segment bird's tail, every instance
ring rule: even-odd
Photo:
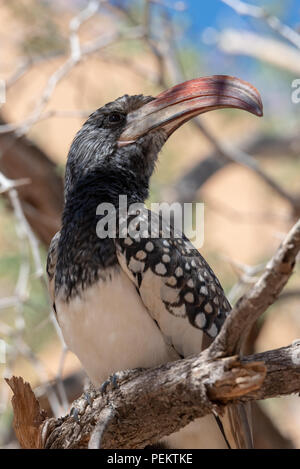
[[[253,442],[251,424],[251,413],[250,404],[233,404],[227,406],[225,412],[223,416],[219,418],[222,429],[220,428],[223,434],[225,440],[228,447],[232,449],[253,449]]]

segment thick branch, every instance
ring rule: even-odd
[[[93,432],[97,433],[97,428],[107,428],[103,431],[101,448],[142,448],[183,427],[196,418],[204,416],[212,412],[222,412],[223,405],[239,401],[263,399],[300,391],[300,343],[296,342],[291,346],[247,357],[241,362],[237,357],[217,358],[211,359],[205,351],[199,356],[170,363],[154,369],[123,372],[120,376],[117,389],[111,389],[104,395],[94,392],[92,405],[83,396],[75,403],[80,415],[77,423],[70,415],[60,419],[47,419],[41,429],[44,448],[86,448]]]
[[[299,393],[300,375],[300,342],[298,339],[290,346],[245,357],[242,359],[243,363],[250,363],[254,360],[263,361],[267,367],[267,372],[266,377],[261,387],[254,392],[251,392],[245,396],[245,400],[273,398],[279,395],[288,395],[294,393]]]

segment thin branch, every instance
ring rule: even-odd
[[[78,34],[80,27],[97,13],[100,6],[101,0],[90,0],[86,8],[79,12],[79,14],[71,19],[69,26],[70,32],[69,39],[71,54],[71,56],[75,63],[81,58],[81,47],[80,40]]]
[[[209,352],[214,356],[223,356],[234,353],[237,350],[241,350],[243,344],[250,330],[257,320],[276,300],[292,274],[296,259],[296,257],[300,250],[300,219],[290,231],[273,257],[268,263],[264,273],[252,288],[237,303],[226,320],[219,334],[211,346]]]
[[[0,173],[0,192],[7,192],[17,221],[20,229],[23,236],[27,238],[31,247],[33,257],[35,265],[35,272],[37,277],[41,277],[44,271],[39,253],[38,242],[23,212],[21,204],[19,199],[18,194],[15,188],[25,184],[29,184],[29,179],[22,179],[18,181],[14,181],[9,179],[2,173]]]
[[[33,112],[24,120],[18,123],[1,125],[0,128],[0,133],[4,133],[15,132],[19,137],[26,134],[33,125],[38,122],[45,108],[53,94],[59,82],[77,65],[82,61],[84,57],[94,53],[112,43],[117,39],[118,35],[114,32],[113,32],[91,43],[83,48],[79,57],[73,57],[72,55],[51,75],[40,97],[37,101]]]
[[[18,60],[18,65],[9,77],[5,80],[6,86],[6,90],[10,89],[16,83],[30,70],[35,66],[46,61],[50,61],[50,60],[62,55],[62,51],[55,51],[48,54],[35,57],[28,57],[22,58]]]
[[[90,5],[82,16],[79,15],[73,18],[70,23],[70,54],[66,61],[57,69],[53,73],[48,80],[46,85],[40,97],[37,101],[34,110],[29,116],[19,123],[0,125],[0,133],[4,133],[15,132],[18,137],[26,134],[33,125],[39,121],[46,106],[50,100],[58,84],[70,71],[87,57],[122,39],[137,39],[143,36],[143,28],[138,27],[132,28],[128,31],[124,33],[116,31],[103,35],[88,43],[81,47],[77,34],[79,27],[96,13],[100,2],[91,1]]]
[[[150,0],[151,3],[157,5],[162,6],[169,9],[180,12],[187,10],[187,6],[185,2],[183,1],[179,1],[173,2],[169,1],[169,2],[161,0]]]
[[[42,277],[44,272],[39,251],[39,247],[37,239],[34,234],[23,212],[21,204],[16,189],[9,190],[9,196],[16,218],[18,221],[21,228],[24,232],[29,242],[31,249],[35,266],[35,274],[37,278]]]
[[[249,4],[243,1],[239,0],[220,0],[229,6],[236,11],[239,15],[250,16],[264,21],[272,30],[276,32],[296,47],[300,49],[300,36],[297,31],[285,24],[281,22],[279,18],[267,12],[265,8]]]
[[[12,181],[0,172],[0,184],[1,192],[7,193],[10,200],[16,221],[18,239],[20,243],[21,263],[18,278],[15,289],[14,296],[5,299],[0,302],[0,309],[7,307],[14,307],[15,311],[15,326],[7,336],[14,345],[7,357],[7,361],[4,373],[6,375],[10,375],[12,366],[19,355],[25,356],[32,365],[41,381],[46,383],[50,380],[48,374],[43,364],[34,353],[25,341],[23,336],[26,326],[24,315],[24,307],[28,298],[29,284],[29,278],[31,271],[31,266],[30,253],[33,259],[35,276],[43,282],[43,269],[40,255],[38,242],[24,214],[16,187],[28,182],[27,180]],[[50,403],[55,415],[61,414],[61,407],[56,395],[47,383],[44,387]],[[0,401],[5,402],[8,396],[4,393],[2,393]],[[1,402],[0,407],[4,407]]]
[[[200,119],[194,119],[194,123],[210,142],[218,151],[221,156],[227,160],[236,162],[237,163],[252,170],[279,195],[290,203],[294,210],[296,216],[300,216],[300,197],[297,197],[291,194],[287,191],[263,170],[256,160],[243,151],[226,143],[220,141],[203,123]]]
[[[216,38],[216,42],[219,48],[224,52],[228,54],[243,55],[256,58],[264,63],[269,63],[274,66],[282,69],[294,74],[300,74],[300,67],[299,63],[300,55],[299,50],[279,40],[260,34],[248,31],[232,29],[225,29],[218,34]]]

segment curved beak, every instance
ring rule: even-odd
[[[157,129],[164,129],[168,137],[179,127],[184,123],[198,115],[215,109],[230,108],[235,108],[247,111],[257,116],[263,116],[263,106],[259,92],[250,84],[244,81],[234,77],[220,75],[216,76],[206,77],[190,80],[175,86],[163,92],[151,101],[139,108],[139,109],[128,114],[126,126],[118,140],[118,146],[122,147],[134,142],[140,137],[152,130]]]

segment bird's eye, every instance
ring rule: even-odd
[[[112,112],[114,113],[110,113],[108,117],[108,122],[111,124],[116,124],[121,123],[124,119],[125,116],[123,114],[116,112]]]

